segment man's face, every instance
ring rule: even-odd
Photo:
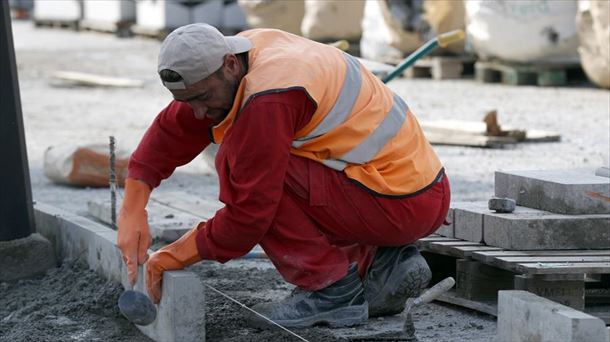
[[[225,70],[224,64],[220,70],[200,81],[188,87],[184,90],[171,90],[172,94],[177,101],[188,103],[192,108],[196,118],[202,120],[207,116],[215,124],[220,123],[228,114],[233,104],[239,84],[238,79]]]

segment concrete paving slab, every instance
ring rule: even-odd
[[[517,213],[518,214],[530,212],[543,212],[538,210],[524,207],[517,206],[513,212],[514,213],[497,213],[489,208],[488,202],[484,201],[478,201],[476,202],[457,202],[454,207],[454,226],[455,238],[456,238],[479,243],[484,242],[484,236],[485,226],[483,218],[486,215],[492,215],[501,217]]]
[[[583,341],[592,342],[608,342],[608,332],[604,322],[600,319],[525,291],[499,291],[498,309],[497,342],[535,341],[540,342],[554,342],[558,341],[571,342]]]
[[[53,241],[56,248],[56,253],[64,258],[85,258],[90,267],[109,279],[120,282],[127,288],[128,283],[126,270],[119,250],[116,244],[116,232],[98,223],[38,202],[34,207],[36,222],[40,233]],[[191,272],[185,271],[172,271],[164,273],[163,286],[163,296],[157,308],[158,312],[157,320],[148,326],[137,326],[143,333],[156,341],[205,341],[205,307],[203,287],[199,278]],[[142,286],[144,278],[142,274],[142,280],[137,283]]]
[[[176,191],[172,192],[153,192],[150,200],[171,208],[177,209],[190,214],[200,217],[204,220],[206,220],[214,216],[217,210],[221,209],[224,205],[223,203],[216,199],[207,198],[193,195],[182,191]],[[204,151],[209,151],[209,147]]]
[[[454,208],[454,228],[455,238],[456,238],[479,243],[483,241],[483,215],[490,212],[487,202],[461,202],[463,203],[456,204]]]
[[[151,236],[166,242],[172,242],[178,239],[189,230],[204,219],[200,217],[154,202],[150,202],[147,206],[147,210],[149,217],[149,225]],[[103,222],[110,225],[112,223],[111,218],[111,207],[109,199],[108,201],[92,201],[88,202],[88,211],[90,215]],[[117,203],[117,208],[120,208],[121,203]]]
[[[598,168],[595,171],[595,175],[598,176],[603,177],[610,178],[610,168],[606,166]]]
[[[521,171],[495,171],[495,196],[500,197],[506,197],[515,199],[518,205],[549,211],[554,213],[575,215],[584,214],[610,214],[610,178],[595,175],[595,170],[587,169],[574,169],[569,170]]]
[[[610,249],[610,215],[562,215],[526,208],[522,211],[518,206],[516,211],[510,214],[485,214],[483,219],[484,233],[483,240],[488,245],[514,250],[535,250],[554,249],[558,250],[571,249]]]

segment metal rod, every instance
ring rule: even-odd
[[[0,177],[0,241],[8,241],[26,237],[35,232],[34,212],[23,121],[18,79],[18,75],[15,57],[9,5],[9,1],[0,1],[0,154],[1,158]]]
[[[392,70],[388,75],[383,78],[383,83],[387,83],[396,77],[400,75],[403,71],[414,63],[420,58],[426,55],[438,47],[438,41],[436,38],[429,41],[411,54]]]
[[[204,283],[204,285],[214,291],[235,303],[255,314],[260,317],[268,321],[274,325],[289,333],[294,336],[303,341],[308,342],[310,342],[308,340],[295,333],[291,331],[279,324],[259,313],[253,310],[240,302],[219,290],[215,288],[210,285]]]
[[[115,142],[114,136],[109,136],[109,146],[110,152],[109,159],[110,157],[109,166],[109,183],[111,198],[111,223],[113,229],[117,230],[116,213],[116,192],[117,188],[116,171],[115,165],[116,161]]]

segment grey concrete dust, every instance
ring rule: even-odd
[[[30,22],[14,22],[13,26],[30,171],[34,199],[77,213],[85,213],[87,201],[111,198],[107,189],[81,189],[55,185],[43,176],[43,153],[48,146],[72,146],[94,143],[107,144],[109,134],[117,137],[117,148],[133,150],[153,118],[172,98],[156,78],[156,64],[159,41],[138,38],[119,39],[107,34],[50,29],[36,29]],[[608,91],[584,86],[553,88],[480,84],[470,80],[435,81],[427,79],[410,80],[398,79],[389,85],[405,99],[416,116],[423,120],[443,119],[481,120],[488,110],[497,109],[500,123],[519,128],[553,130],[562,133],[562,141],[558,143],[522,144],[507,149],[487,149],[439,146],[435,148],[447,170],[451,183],[453,200],[487,200],[493,193],[493,172],[497,170],[577,168],[596,168],[607,162],[610,148],[610,95]],[[131,336],[133,341],[143,337],[122,328],[124,320],[116,315],[115,298],[118,288],[103,294],[105,306],[98,311],[99,320],[91,320],[88,330],[80,330],[70,322],[79,322],[70,313],[54,309],[64,307],[64,295],[71,290],[90,299],[86,292],[105,293],[80,287],[82,276],[90,273],[86,269],[62,268],[35,283],[2,284],[0,303],[0,340],[32,340],[41,334],[53,340],[120,340],[121,336]],[[281,298],[291,290],[267,264],[249,260],[230,262],[224,265],[205,264],[201,269],[204,280],[225,290],[250,305],[256,302]],[[423,341],[490,341],[495,333],[495,321],[486,316],[448,306],[433,304],[417,309],[414,314],[418,337]],[[295,340],[281,331],[261,332],[248,329],[243,323],[244,311],[208,291],[207,325],[209,341],[262,341]],[[181,191],[206,198],[218,198],[217,178],[199,157],[192,162],[178,169],[172,178],[164,182],[156,191]],[[145,81],[144,87],[131,89],[53,86],[52,73],[59,70],[79,71],[109,76],[134,78]],[[372,335],[399,330],[403,322],[401,315],[381,320],[374,320],[356,329],[344,329],[339,333],[323,328],[302,332],[314,341],[335,338],[348,338],[363,331]],[[6,318],[15,312],[12,317],[37,317],[38,321],[27,324],[12,323]],[[64,270],[71,273],[72,282],[61,283]],[[97,278],[91,282],[107,288],[115,286]],[[46,294],[47,309],[37,299]],[[64,284],[61,290],[51,290],[56,283]],[[22,306],[30,308],[28,312],[19,311]],[[17,294],[20,302],[12,301]]]
[[[269,260],[246,259],[231,261],[223,265],[212,262],[202,262],[188,268],[199,275],[203,283],[214,287],[249,307],[260,302],[275,301],[288,296],[294,287],[284,282]],[[480,314],[450,306],[433,303],[414,309],[412,313],[417,337],[421,341],[463,341],[486,342],[493,340],[495,333],[495,319],[485,314]],[[206,337],[211,341],[297,341],[298,339],[278,328],[270,330],[259,330],[248,327],[245,322],[246,316],[252,314],[236,304],[206,287]],[[392,338],[404,338],[403,327],[406,317],[405,313],[390,317],[371,319],[365,324],[350,328],[333,329],[322,327],[294,330],[299,335],[310,341],[354,341],[379,337]]]
[[[60,267],[51,269],[43,277],[0,284],[0,341],[106,341],[140,342],[151,341],[120,314],[116,303],[123,290],[119,284],[104,279],[93,271],[89,270],[85,264],[77,261],[66,261]]]

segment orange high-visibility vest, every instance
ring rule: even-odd
[[[402,196],[415,194],[429,187],[442,177],[443,169],[439,159],[426,139],[416,119],[404,101],[361,65],[357,59],[333,47],[315,42],[283,31],[268,29],[253,29],[239,34],[251,40],[253,47],[248,53],[248,72],[241,81],[233,107],[225,119],[211,130],[214,142],[221,143],[225,132],[232,124],[239,110],[252,98],[270,92],[279,92],[303,88],[318,107],[309,123],[296,133],[292,145],[291,153],[314,160],[334,169],[345,172],[348,177],[375,193],[388,196]]]

